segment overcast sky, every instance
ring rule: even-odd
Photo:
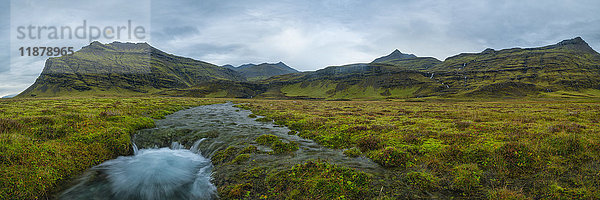
[[[529,0],[504,1],[464,0],[440,1],[426,0],[386,1],[370,0],[278,1],[246,0],[234,1],[212,0],[192,0],[170,1],[148,0],[130,1],[108,0],[101,1],[59,0],[50,2],[22,0],[16,1],[0,0],[1,27],[11,27],[0,29],[0,96],[18,93],[33,83],[43,68],[46,57],[36,57],[20,56],[19,47],[44,45],[61,46],[73,46],[77,50],[89,43],[89,39],[35,40],[17,40],[16,27],[31,24],[41,26],[79,26],[85,19],[88,24],[102,27],[124,25],[131,19],[135,25],[143,26],[149,33],[144,39],[120,39],[135,42],[146,41],[155,47],[169,53],[189,57],[219,65],[230,64],[237,66],[246,63],[283,62],[301,71],[321,69],[327,66],[371,61],[375,58],[388,54],[395,49],[420,56],[432,56],[441,60],[462,52],[479,52],[487,48],[499,49],[517,47],[533,47],[553,44],[563,40],[580,36],[596,50],[600,50],[600,0]],[[100,38],[101,43],[109,43],[113,40]]]

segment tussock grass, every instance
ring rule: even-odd
[[[276,123],[288,126],[300,136],[312,139],[329,148],[346,149],[346,156],[365,156],[385,167],[386,173],[391,175],[380,184],[366,190],[381,191],[378,198],[431,198],[436,197],[503,198],[511,196],[517,199],[545,198],[556,199],[600,199],[600,165],[600,126],[598,122],[600,115],[600,104],[596,102],[555,101],[457,102],[440,102],[324,101],[288,101],[254,100],[243,106]]]
[[[59,185],[79,174],[84,170],[105,161],[121,155],[127,155],[132,153],[130,137],[136,130],[153,127],[154,123],[153,119],[159,119],[178,110],[193,106],[222,102],[222,100],[215,100],[183,98],[59,98],[57,99],[6,99],[0,101],[0,199],[39,199],[50,198],[53,192],[57,192]]]

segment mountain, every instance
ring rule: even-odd
[[[235,69],[237,68],[232,65],[227,64],[227,65],[220,66],[222,67],[233,70],[237,70]]]
[[[406,54],[402,53],[397,49],[390,53],[389,55],[378,58],[371,62],[374,63],[382,63],[388,61],[400,60],[414,58],[418,57],[412,54]]]
[[[248,81],[252,81],[263,80],[273,76],[300,72],[283,63],[282,61],[281,62],[272,64],[268,63],[263,63],[258,65],[252,64],[245,64],[238,67],[234,67],[230,65],[226,65],[221,67],[232,69],[235,70],[243,75]]]
[[[75,96],[79,95],[134,96],[160,95],[167,96],[266,98],[289,99],[361,99],[366,100],[377,99],[430,97],[471,98],[558,97],[600,97],[600,54],[595,51],[581,38],[577,37],[551,45],[533,48],[515,48],[499,50],[487,49],[478,53],[463,53],[447,58],[443,61],[430,57],[419,57],[396,50],[390,54],[376,59],[370,63],[359,63],[340,66],[330,66],[316,71],[300,72],[282,63],[245,64],[238,67],[227,65],[221,67],[208,63],[165,53],[145,43],[118,43],[102,44],[94,42],[71,55],[48,59],[43,71],[34,84],[16,97]]]
[[[11,94],[13,95],[7,95],[0,98],[12,98],[18,95],[14,94]]]
[[[448,87],[447,94],[460,95],[471,95],[487,97],[492,96],[523,96],[539,94],[543,92],[560,91],[581,91],[587,89],[600,89],[600,54],[594,51],[582,38],[578,37],[573,39],[565,40],[553,45],[535,48],[516,48],[500,50],[487,49],[479,53],[464,53],[447,58],[444,62],[427,70],[435,80],[443,83]]]
[[[447,97],[521,97],[525,96],[542,97],[581,97],[600,96],[600,55],[595,51],[581,38],[577,38],[565,40],[553,45],[534,48],[516,48],[500,50],[487,49],[479,53],[464,53],[447,58],[443,62],[431,57],[420,57],[404,54],[397,50],[386,56],[376,59],[371,63],[334,66],[313,72],[276,76],[262,82],[271,86],[262,96],[269,98],[343,99],[365,99],[404,98],[434,96]]]
[[[438,84],[427,77],[427,73],[415,70],[411,70],[409,65],[396,65],[377,63],[360,63],[341,66],[332,66],[312,72],[305,72],[272,77],[261,82],[271,87],[264,93],[260,97],[269,98],[292,98],[315,99],[373,99],[396,98],[405,98],[423,96],[432,93],[436,90]],[[423,68],[428,68],[431,66],[426,66]]]
[[[241,74],[233,70],[227,69],[208,63],[165,53],[145,43],[125,43],[115,42],[108,44],[102,44],[98,42],[94,42],[71,55],[49,58],[46,62],[43,71],[34,84],[17,96],[19,97],[77,95],[125,95],[129,96],[148,95],[167,89],[180,88],[188,88],[203,83],[216,80],[242,81],[246,80]]]

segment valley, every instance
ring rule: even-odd
[[[379,199],[599,199],[600,120],[600,55],[581,38],[577,37],[542,47],[495,50],[487,49],[479,53],[462,53],[442,60],[394,51],[369,63],[357,63],[301,72],[281,62],[222,66],[166,53],[145,43],[94,42],[71,55],[49,58],[36,82],[16,97],[0,99],[0,199],[71,199],[85,198],[108,199]]]

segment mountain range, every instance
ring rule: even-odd
[[[295,69],[290,67],[282,62],[272,64],[270,63],[264,63],[256,65],[254,64],[246,64],[235,67],[231,65],[226,65],[222,66],[222,67],[234,70],[242,74],[248,81],[252,81],[263,80],[273,76],[300,72]]]
[[[17,96],[19,97],[78,96],[84,95],[107,96],[138,96],[159,95],[172,96],[266,98],[289,99],[379,99],[433,97],[522,97],[526,96],[541,97],[579,97],[600,96],[600,55],[589,46],[582,38],[578,37],[547,46],[534,48],[516,48],[500,50],[487,49],[479,53],[463,53],[448,58],[443,61],[430,57],[419,57],[412,54],[405,54],[396,49],[391,54],[375,59],[370,63],[361,63],[339,66],[332,66],[309,72],[299,72],[281,62],[274,64],[247,64],[236,67],[229,65],[221,66],[165,53],[145,43],[123,43],[115,42],[108,44],[94,42],[71,55],[48,59],[41,74],[33,85]]]

